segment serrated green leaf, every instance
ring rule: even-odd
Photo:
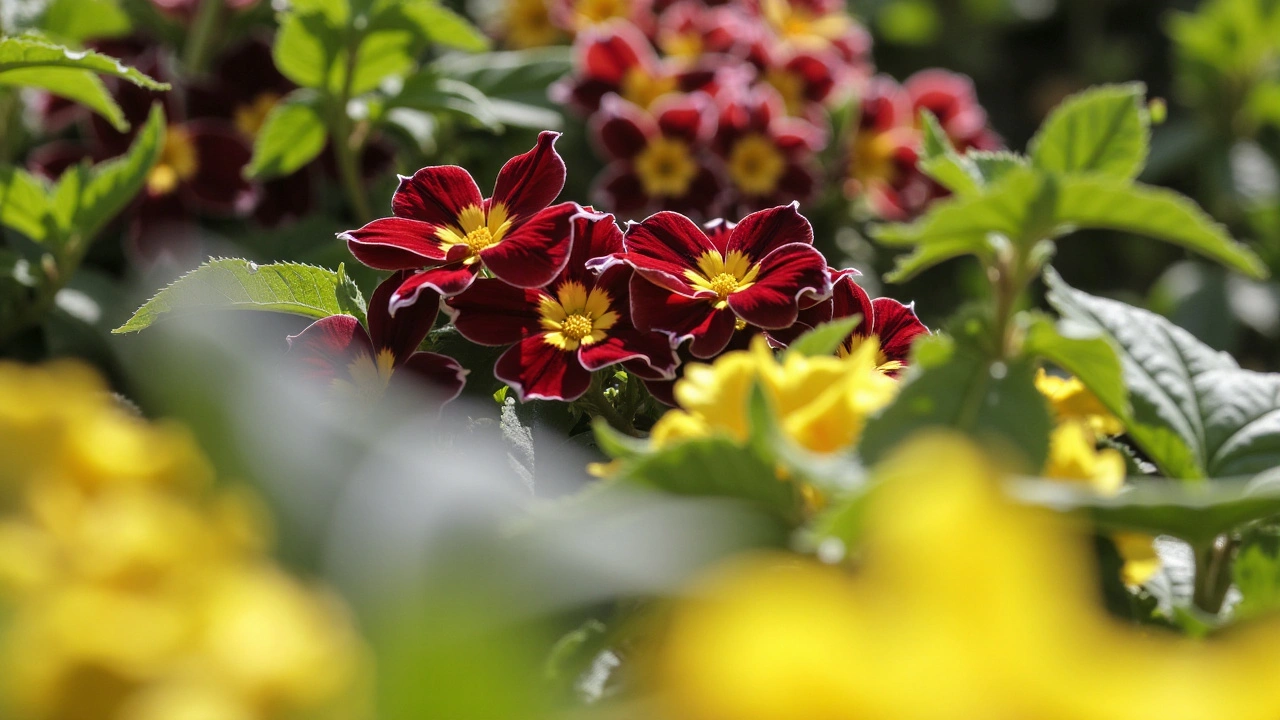
[[[0,85],[22,87],[40,88],[60,97],[85,106],[105,119],[119,132],[128,131],[129,125],[122,111],[98,76],[91,71],[71,68],[26,68],[0,73]]]
[[[343,314],[347,314],[357,318],[361,324],[367,326],[367,305],[356,283],[347,275],[344,263],[339,263],[337,271],[336,300]]]
[[[928,364],[915,361],[896,400],[877,416],[869,420],[859,445],[859,453],[865,463],[873,465],[904,440],[920,430],[931,427],[951,428],[966,433],[1000,455],[1014,460],[1027,472],[1039,472],[1047,458],[1052,421],[1046,401],[1034,385],[1035,365],[1028,359],[1016,359],[1006,363],[990,361],[968,341],[957,340],[946,358],[933,357]]]
[[[432,44],[463,51],[476,53],[488,50],[490,46],[487,36],[464,17],[432,0],[410,0],[400,5],[405,17],[412,22],[422,36]]]
[[[922,149],[923,155],[918,162],[918,167],[924,172],[956,195],[965,196],[977,194],[981,189],[983,184],[974,167],[955,152],[950,140],[942,129],[934,115],[929,110],[920,110],[920,125],[922,129]]]
[[[290,175],[306,165],[323,151],[328,137],[327,128],[324,119],[317,108],[297,93],[293,93],[283,102],[277,104],[268,115],[254,143],[253,156],[245,171],[246,177],[261,179]]]
[[[1105,85],[1091,88],[1068,98],[1050,114],[1028,146],[1032,163],[1039,169],[1054,173],[1095,173],[1124,180],[1135,178],[1145,163],[1150,143],[1148,119],[1142,104],[1146,91],[1145,85],[1137,82],[1121,85]]]
[[[1115,350],[1108,339],[1093,328],[1081,326],[1068,320],[1056,324],[1044,316],[1031,316],[1024,343],[1024,352],[1032,356],[1047,359],[1078,378],[1099,400],[1109,411],[1125,422],[1130,422],[1132,412],[1120,362]]]
[[[277,263],[261,265],[242,259],[217,259],[205,263],[180,278],[162,290],[136,311],[126,323],[111,332],[116,333],[136,332],[148,327],[164,316],[179,317],[194,312],[222,309],[239,309],[278,312],[320,318],[343,313],[337,297],[339,281],[337,273],[323,268],[295,263]]]
[[[1094,297],[1072,288],[1051,272],[1046,274],[1049,302],[1065,317],[1105,333],[1118,349],[1133,408],[1134,423],[1129,429],[1130,435],[1166,475],[1179,478],[1217,477],[1258,472],[1280,464],[1280,375],[1241,370],[1233,359],[1202,344],[1185,331],[1153,313],[1115,301]]]
[[[11,166],[0,166],[0,223],[16,231],[38,243],[45,241],[50,232],[50,226],[48,189],[44,182],[30,173],[20,168]]]
[[[978,174],[987,186],[1000,182],[1008,173],[1028,167],[1028,161],[1024,156],[1008,151],[990,151],[970,150],[964,156],[965,160],[972,163]]]
[[[1065,178],[1061,183],[1055,220],[1060,227],[1102,228],[1135,233],[1162,240],[1191,250],[1255,278],[1264,278],[1269,274],[1266,265],[1252,250],[1232,239],[1229,233],[1189,199],[1171,190],[1129,183],[1122,180],[1097,177]]]
[[[91,239],[143,189],[148,174],[161,155],[166,130],[164,110],[157,102],[150,111],[147,122],[139,131],[126,154],[93,167],[89,172],[73,212],[60,205],[60,212],[73,219],[71,223],[82,242]]]
[[[1100,527],[1111,530],[1140,532],[1153,535],[1165,534],[1180,538],[1194,545],[1204,545],[1220,534],[1236,529],[1246,523],[1280,513],[1280,490],[1247,480],[1223,480],[1210,483],[1180,483],[1154,479],[1130,480],[1125,490],[1118,495],[1101,495],[1081,485],[1054,480],[1036,480],[1016,482],[1010,485],[1010,492],[1021,502],[1045,506],[1061,511],[1086,510]]]
[[[832,355],[863,319],[860,313],[846,318],[839,318],[823,324],[804,333],[788,345],[787,352],[807,356],[815,356]]]
[[[109,56],[90,50],[74,50],[55,44],[34,36],[19,36],[15,37],[0,38],[0,74],[18,70],[37,68],[64,68],[81,69],[122,78],[144,88],[155,90],[168,90],[170,85],[159,82]]]
[[[908,281],[923,271],[948,260],[967,255],[983,256],[991,250],[984,238],[973,236],[959,236],[951,239],[940,240],[918,247],[910,253],[897,258],[893,270],[885,275],[885,281],[893,283],[900,283]]]

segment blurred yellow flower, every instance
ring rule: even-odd
[[[177,425],[143,421],[120,408],[96,375],[75,364],[52,364],[38,369],[0,362],[0,482],[5,490],[0,513],[0,591],[7,606],[0,655],[0,708],[22,720],[271,720],[343,706],[343,717],[361,717],[358,685],[365,655],[350,620],[337,601],[286,576],[263,555],[271,535],[261,503],[246,489],[213,487],[213,470],[189,433]]]
[[[1037,373],[1035,381],[1037,389],[1050,401],[1057,422],[1070,420],[1084,421],[1098,435],[1114,436],[1125,432],[1122,424],[1077,377],[1065,378],[1048,374],[1042,367]]]
[[[680,408],[667,412],[652,429],[653,443],[660,447],[683,439],[721,433],[743,442],[747,437],[749,392],[757,382],[763,389],[782,431],[799,446],[816,453],[832,453],[850,448],[858,441],[867,417],[890,403],[897,393],[899,383],[877,369],[878,345],[867,341],[845,357],[807,356],[791,352],[777,358],[763,337],[755,337],[749,350],[725,353],[711,364],[690,364],[673,391]]]
[[[863,561],[852,576],[845,567],[823,566],[791,556],[765,556],[739,562],[704,582],[676,607],[651,673],[664,716],[693,720],[792,720],[799,718],[878,720],[957,720],[971,718],[1061,720],[1274,720],[1280,707],[1280,622],[1196,641],[1125,625],[1105,613],[1095,584],[1087,537],[1060,515],[1010,504],[999,492],[1000,475],[972,445],[952,435],[930,435],[906,443],[875,471],[878,482],[866,509]]]

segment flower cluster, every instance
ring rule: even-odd
[[[814,199],[823,184],[822,153],[829,150],[850,160],[826,162],[852,197],[866,199],[869,210],[889,218],[916,213],[943,191],[914,169],[920,138],[914,127],[919,109],[933,110],[958,146],[983,148],[998,145],[967,78],[938,70],[922,72],[909,81],[905,90],[888,78],[871,79],[870,37],[839,2],[828,0],[735,0],[719,3],[685,0],[656,6],[637,0],[569,0],[552,7],[546,21],[574,34],[575,73],[551,88],[554,98],[588,118],[596,149],[607,165],[595,182],[595,203],[624,217],[639,218],[660,210],[674,210],[701,220],[740,215],[775,205]],[[850,137],[832,141],[828,110],[853,98],[863,98],[864,113]],[[520,0],[519,5],[534,7],[540,0]]]
[[[98,377],[77,364],[32,368],[0,364],[0,508],[0,592],[6,605],[4,642],[0,655],[4,667],[6,716],[39,719],[106,717],[134,720],[209,717],[272,720],[340,709],[349,717],[368,704],[357,689],[365,672],[364,652],[349,618],[335,597],[300,583],[270,562],[265,553],[269,530],[256,498],[246,490],[212,485],[213,470],[185,431],[173,425],[148,423],[121,409]]]
[[[867,359],[871,368],[890,375],[903,368],[912,339],[927,331],[908,306],[883,298],[872,301],[854,281],[855,270],[833,270],[815,247],[812,227],[792,203],[759,210],[734,223],[720,220],[703,227],[674,211],[661,211],[622,230],[613,216],[570,202],[553,204],[565,184],[566,166],[554,148],[557,133],[543,131],[533,149],[508,161],[499,172],[492,195],[486,199],[466,169],[452,166],[427,167],[402,180],[392,202],[393,215],[340,235],[356,258],[371,267],[394,272],[372,296],[367,331],[352,316],[338,315],[317,322],[292,340],[293,350],[315,374],[343,389],[359,388],[362,395],[381,395],[395,367],[408,366],[429,377],[451,398],[460,390],[464,371],[449,358],[417,350],[442,307],[460,335],[476,344],[507,347],[494,368],[494,376],[514,389],[519,397],[573,401],[590,390],[593,372],[617,365],[646,382],[657,397],[669,403],[682,358],[709,359],[758,339],[781,347],[807,329],[835,318],[858,316],[862,319],[840,350],[841,355]]]

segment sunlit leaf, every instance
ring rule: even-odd
[[[1147,89],[1140,82],[1122,85],[1105,85],[1091,88],[1068,98],[1050,114],[1028,146],[1032,162],[1037,168],[1056,173],[1096,173],[1121,179],[1131,179],[1137,176],[1146,161],[1149,144],[1148,118],[1142,104]]]
[[[115,58],[90,50],[73,50],[33,36],[19,36],[0,39],[0,74],[12,71],[35,68],[68,68],[88,70],[98,73],[119,77],[142,87],[154,90],[168,90],[170,85],[155,80],[135,69],[125,65]]]
[[[318,156],[327,143],[327,131],[324,119],[317,108],[295,93],[272,109],[254,143],[253,156],[245,171],[247,177],[264,179],[292,174]]]

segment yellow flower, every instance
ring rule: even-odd
[[[866,510],[863,560],[855,573],[787,556],[762,556],[732,565],[697,587],[675,609],[652,672],[662,716],[694,720],[792,720],[796,718],[857,718],[861,720],[956,720],[962,718],[1039,718],[1045,720],[1204,720],[1273,720],[1280,705],[1280,622],[1255,626],[1250,633],[1224,634],[1201,642],[1132,627],[1109,617],[1094,585],[1088,537],[1059,515],[1011,504],[1000,494],[1000,474],[971,444],[952,435],[931,435],[906,443],[875,471],[878,482]]]
[[[1098,449],[1093,433],[1084,423],[1077,421],[1067,421],[1060,424],[1051,431],[1049,456],[1044,471],[1046,477],[1054,479],[1082,481],[1101,494],[1113,495],[1119,491],[1124,482],[1126,474],[1125,460],[1119,451],[1111,448]]]
[[[1037,389],[1050,401],[1057,421],[1077,420],[1086,422],[1093,431],[1099,435],[1114,436],[1125,432],[1122,423],[1084,385],[1079,379],[1074,377],[1064,378],[1047,374],[1042,367],[1037,373],[1035,381]]]
[[[889,404],[897,393],[897,382],[876,369],[877,345],[868,341],[846,357],[815,356],[787,353],[779,360],[762,337],[755,337],[749,350],[726,353],[710,365],[691,364],[673,390],[680,409],[669,411],[655,425],[652,435],[654,444],[660,447],[684,439],[721,433],[743,442],[749,432],[747,414],[750,389],[757,383],[762,387],[781,428],[797,445],[816,453],[832,453],[850,448],[860,437],[866,417]]]

